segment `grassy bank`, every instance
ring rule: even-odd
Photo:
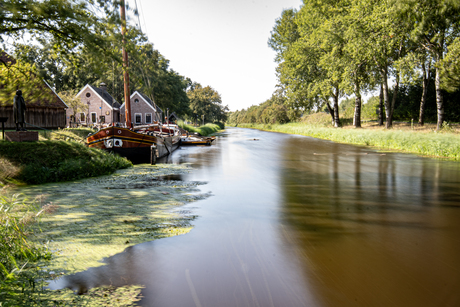
[[[0,141],[0,159],[2,162],[0,168],[0,183],[8,178],[29,184],[36,184],[72,180],[109,174],[118,169],[124,168],[132,166],[131,162],[121,157],[100,150],[88,148],[84,145],[85,137],[92,130],[88,129],[65,129],[51,132],[49,131],[41,131],[39,137],[41,141],[35,142],[16,142]]]
[[[5,142],[0,142],[0,158],[7,161],[17,169],[12,178],[28,184],[36,184],[72,180],[109,174],[118,169],[132,166],[131,162],[121,157],[100,150],[88,148],[82,144],[74,142],[59,141],[19,142]],[[0,175],[0,177],[7,177],[4,175]]]
[[[238,124],[238,127],[252,128],[261,130],[309,136],[341,143],[370,146],[374,147],[380,150],[394,150],[417,154],[432,157],[448,158],[460,160],[460,135],[453,130],[448,128],[443,133],[439,133],[429,130],[425,132],[418,131],[408,128],[410,129],[398,129],[396,124],[394,129],[375,128],[375,124],[369,124],[360,129],[334,128],[329,128],[318,125],[313,125],[306,123],[291,123],[282,125],[278,124]]]
[[[188,125],[183,122],[179,122],[179,126],[184,129],[190,132],[191,133],[198,133],[203,136],[208,136],[225,128],[223,127],[225,126],[220,126],[217,124],[213,124],[209,123],[203,126],[196,127],[189,125]]]

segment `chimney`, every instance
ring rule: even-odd
[[[101,82],[99,88],[103,91],[107,91],[107,85],[103,82]]]

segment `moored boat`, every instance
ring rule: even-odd
[[[148,127],[136,127],[132,129],[114,126],[103,128],[92,134],[87,137],[87,143],[89,147],[97,148],[106,150],[127,158],[134,163],[150,163],[152,146],[158,159],[172,153],[180,144],[180,136],[178,132],[165,134],[164,132],[158,132],[154,129],[158,127],[152,126]]]
[[[122,22],[122,28],[123,46],[122,50],[123,58],[124,91],[125,103],[125,122],[122,126],[118,125],[114,125],[102,128],[87,137],[87,146],[107,150],[125,157],[135,163],[145,163],[153,160],[153,155],[160,158],[172,153],[180,144],[180,139],[181,133],[177,125],[163,125],[160,123],[151,124],[144,126],[133,127],[131,113],[131,104],[129,90],[128,57],[125,47],[125,41],[126,23],[124,1],[121,1],[120,10],[120,14]]]
[[[184,146],[209,146],[213,144],[216,140],[215,136],[208,137],[196,136],[182,136],[181,139],[181,145]]]

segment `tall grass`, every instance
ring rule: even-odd
[[[329,128],[301,123],[288,123],[290,124],[278,125],[246,124],[238,124],[239,127],[253,128],[263,130],[302,135],[344,143],[370,146],[385,150],[396,150],[434,157],[451,158],[456,160],[460,160],[460,135],[452,133],[438,133],[434,132],[428,133],[423,133],[410,131],[394,130],[377,130],[355,129],[343,129]]]
[[[34,202],[20,201],[17,194],[13,195],[9,195],[8,188],[4,186],[0,188],[0,298],[1,306],[28,306],[35,305],[41,292],[40,283],[45,282],[40,276],[40,271],[33,267],[38,261],[51,259],[51,253],[43,247],[38,247],[28,241],[27,237],[32,231],[32,225],[39,217],[41,213],[50,210],[51,206],[47,205],[41,208]]]

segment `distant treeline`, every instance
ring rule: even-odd
[[[281,124],[300,120],[301,116],[317,112],[329,112],[324,104],[319,110],[310,110],[300,114],[288,109],[285,103],[287,99],[280,96],[273,95],[272,98],[261,104],[252,106],[248,108],[228,113],[228,118],[227,122],[231,124],[251,123],[258,124]],[[394,120],[411,122],[412,120],[416,123],[419,119],[420,105],[420,100],[422,93],[422,88],[418,85],[404,85],[399,88],[393,115]],[[460,91],[458,90],[452,93],[446,92],[444,97],[445,109],[445,116],[449,123],[456,122],[460,122],[460,109],[459,105],[460,97]],[[372,96],[362,105],[361,116],[362,120],[379,120],[379,110],[380,100],[379,96]],[[436,123],[437,118],[434,81],[432,82],[427,92],[427,102],[424,117],[426,122]],[[342,123],[352,123],[355,110],[355,98],[345,98],[340,101],[338,110]],[[385,110],[383,110],[383,116],[385,119]],[[390,89],[390,95],[394,94]]]
[[[369,103],[376,104],[381,123],[391,128],[393,119],[413,119],[423,126],[424,120],[435,121],[439,130],[445,121],[459,121],[458,104],[460,80],[460,6],[459,1],[441,0],[424,1],[414,0],[399,0],[381,1],[359,0],[336,1],[322,0],[304,0],[300,9],[286,9],[275,23],[268,44],[276,52],[277,72],[280,90],[276,94],[278,102],[282,102],[283,108],[277,108],[273,99],[262,104],[230,115],[229,121],[238,122],[243,119],[250,122],[282,122],[287,119],[296,120],[303,114],[325,110],[331,115],[335,127],[341,126],[342,111],[346,117],[351,117],[355,127],[360,127],[363,109],[363,95],[373,91],[377,95]],[[353,114],[348,114],[345,105],[353,104]],[[338,102],[352,96],[353,102],[348,101]]]

